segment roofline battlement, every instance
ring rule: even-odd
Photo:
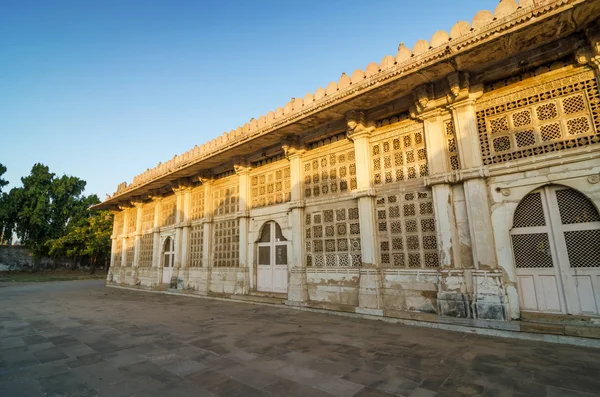
[[[101,208],[117,203],[119,198],[161,178],[200,162],[232,147],[272,132],[284,126],[319,112],[332,105],[340,103],[349,98],[359,95],[393,80],[405,77],[425,68],[472,49],[487,41],[497,39],[509,32],[566,10],[579,4],[586,3],[586,0],[522,0],[518,3],[514,0],[502,0],[493,12],[486,10],[479,11],[470,22],[459,21],[451,28],[450,33],[439,29],[430,40],[418,40],[411,51],[401,43],[396,56],[386,55],[379,64],[372,61],[365,70],[357,69],[350,76],[343,72],[338,82],[330,82],[325,88],[320,87],[313,93],[308,93],[302,98],[293,98],[286,105],[250,121],[209,141],[150,169],[134,177],[130,185],[125,182],[118,185],[117,191],[96,207]]]

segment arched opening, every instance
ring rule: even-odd
[[[521,200],[515,212],[511,234],[513,252],[517,275],[521,309],[526,311],[594,315],[600,315],[600,214],[592,202],[580,192],[563,186],[546,186],[530,193]]]
[[[288,260],[287,252],[288,250],[288,242],[283,235],[281,228],[276,222],[272,221],[263,225],[260,237],[256,244],[257,256],[257,290],[263,292],[287,293],[288,269],[287,270]]]
[[[162,252],[162,260],[163,278],[162,276],[163,283],[170,283],[172,275],[172,271],[174,264],[174,241],[171,237],[167,237],[163,243]]]

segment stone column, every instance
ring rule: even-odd
[[[457,228],[452,203],[452,177],[445,145],[445,137],[442,111],[438,108],[422,114],[417,117],[423,121],[425,137],[429,175],[426,183],[431,186],[432,190],[437,232],[440,251],[440,265],[444,268],[452,268],[455,264],[455,259],[453,253],[453,243],[458,244]]]
[[[161,274],[160,270],[161,262],[161,256],[162,248],[160,242],[161,210],[162,202],[161,204],[162,198],[158,196],[151,197],[155,203],[155,209],[153,231],[153,249],[152,264],[154,279],[151,286],[159,285],[161,282]]]
[[[250,201],[251,203],[250,192],[250,185],[249,176],[251,169],[248,165],[245,159],[238,159],[234,167],[235,171],[238,176],[239,196],[239,207],[237,216],[239,223],[239,269],[237,277],[237,286],[233,293],[248,294],[250,286],[248,255],[249,243]]]
[[[476,318],[482,318],[503,320],[507,317],[506,296],[503,285],[503,276],[498,266],[488,193],[488,187],[486,181],[487,171],[483,164],[479,142],[475,106],[476,99],[481,96],[481,92],[474,92],[449,106],[452,111],[461,166],[460,177],[463,181],[471,245],[474,270],[464,270],[471,281],[473,298],[473,313]]]
[[[142,220],[143,202],[134,202],[136,213],[136,224],[135,235],[134,252],[134,256],[133,267],[135,268],[139,267],[140,255],[141,244],[142,230]]]
[[[306,150],[299,143],[298,139],[291,138],[285,141],[282,145],[287,158],[290,162],[291,200],[290,204],[292,233],[291,250],[291,254],[287,259],[292,261],[288,266],[289,275],[288,280],[288,297],[286,304],[298,306],[306,304],[309,301],[308,292],[305,254],[304,250],[305,244],[305,210],[304,194],[302,172],[302,156]]]
[[[452,112],[455,128],[461,166],[461,176],[464,181],[465,198],[467,206],[473,256],[473,263],[476,268],[495,268],[497,263],[496,259],[488,197],[485,179],[486,174],[481,157],[475,111],[475,99],[469,99],[450,105]]]
[[[198,178],[204,187],[204,215],[202,219],[203,231],[203,255],[202,259],[203,267],[205,270],[205,280],[204,291],[199,290],[200,294],[208,295],[210,291],[212,262],[212,243],[213,221],[213,205],[212,188],[214,180],[210,177],[200,177]]]
[[[118,269],[115,268],[115,258],[122,253],[117,253],[117,241],[119,232],[120,231],[116,230],[117,215],[119,211],[115,210],[110,210],[113,215],[113,232],[111,235],[111,246],[110,265],[106,281],[109,282],[113,282],[115,270],[118,272]]]
[[[128,231],[129,211],[129,206],[122,206],[120,207],[124,214],[123,219],[122,241],[121,264],[121,268],[126,267],[127,263],[127,255],[128,239],[127,235]],[[122,278],[120,281],[123,282]]]
[[[176,198],[175,225],[174,264],[175,274],[181,266],[182,228],[183,213],[184,201],[184,188],[178,187],[173,188]]]
[[[188,185],[187,181],[179,181],[172,189],[176,196],[175,227],[175,237],[174,270],[173,276],[177,276],[177,289],[183,289],[185,275],[183,270],[186,266],[188,257],[190,225],[189,222],[189,211],[191,196],[190,198],[191,190]]]
[[[189,254],[190,244],[191,224],[190,220],[191,206],[191,194],[192,190],[191,187],[187,187],[184,191],[183,196],[183,206],[181,224],[182,228],[181,247],[181,253],[180,268],[187,268],[189,265]]]
[[[454,179],[446,148],[446,138],[444,124],[444,113],[438,104],[432,104],[427,98],[426,89],[421,89],[422,96],[415,104],[416,108],[421,108],[417,118],[423,121],[425,137],[429,175],[426,179],[426,184],[431,186],[434,206],[440,265],[440,283],[438,287],[438,310],[441,315],[464,318],[471,317],[469,285],[470,276],[459,270],[455,270],[460,257],[460,240],[458,234],[458,227],[455,216],[453,190],[451,183]]]
[[[134,257],[132,267],[132,274],[131,285],[136,285],[138,284],[140,253],[141,246],[142,228],[142,210],[143,204],[140,200],[140,202],[131,202],[134,206],[136,214],[136,222],[134,238]]]
[[[585,64],[589,62],[590,66],[594,69],[595,74],[598,85],[600,88],[600,28],[596,23],[585,31],[590,44],[590,50],[582,49],[576,52],[576,59],[579,64]]]
[[[367,121],[365,113],[361,111],[351,111],[346,115],[347,123],[347,136],[354,142],[355,158],[357,167],[357,189],[353,195],[358,201],[361,247],[362,266],[359,271],[359,306],[355,309],[357,313],[376,315],[383,315],[383,303],[382,290],[384,286],[384,278],[379,260],[379,248],[377,238],[375,207],[376,190],[372,187],[373,177],[371,155],[370,135],[375,128],[373,123]]]

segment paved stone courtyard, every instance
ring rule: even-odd
[[[417,397],[442,396],[600,396],[600,350],[517,340],[487,337],[272,307],[205,299],[196,299],[106,288],[100,280],[71,282],[0,286],[0,397],[59,396],[63,397],[122,396],[305,396],[314,397],[337,396],[382,397],[395,395]]]

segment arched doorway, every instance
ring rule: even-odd
[[[282,233],[280,226],[275,222],[268,222],[263,227],[260,238],[257,243],[257,290],[263,292],[287,293],[288,279],[287,252],[288,243]]]
[[[575,190],[561,186],[547,186],[529,193],[519,204],[515,212],[511,235],[517,275],[521,309],[526,311],[594,315],[600,315],[600,215],[591,201],[581,193]]]
[[[174,263],[174,241],[171,237],[167,237],[163,244],[162,261],[163,268],[162,283],[171,283],[172,272]]]

